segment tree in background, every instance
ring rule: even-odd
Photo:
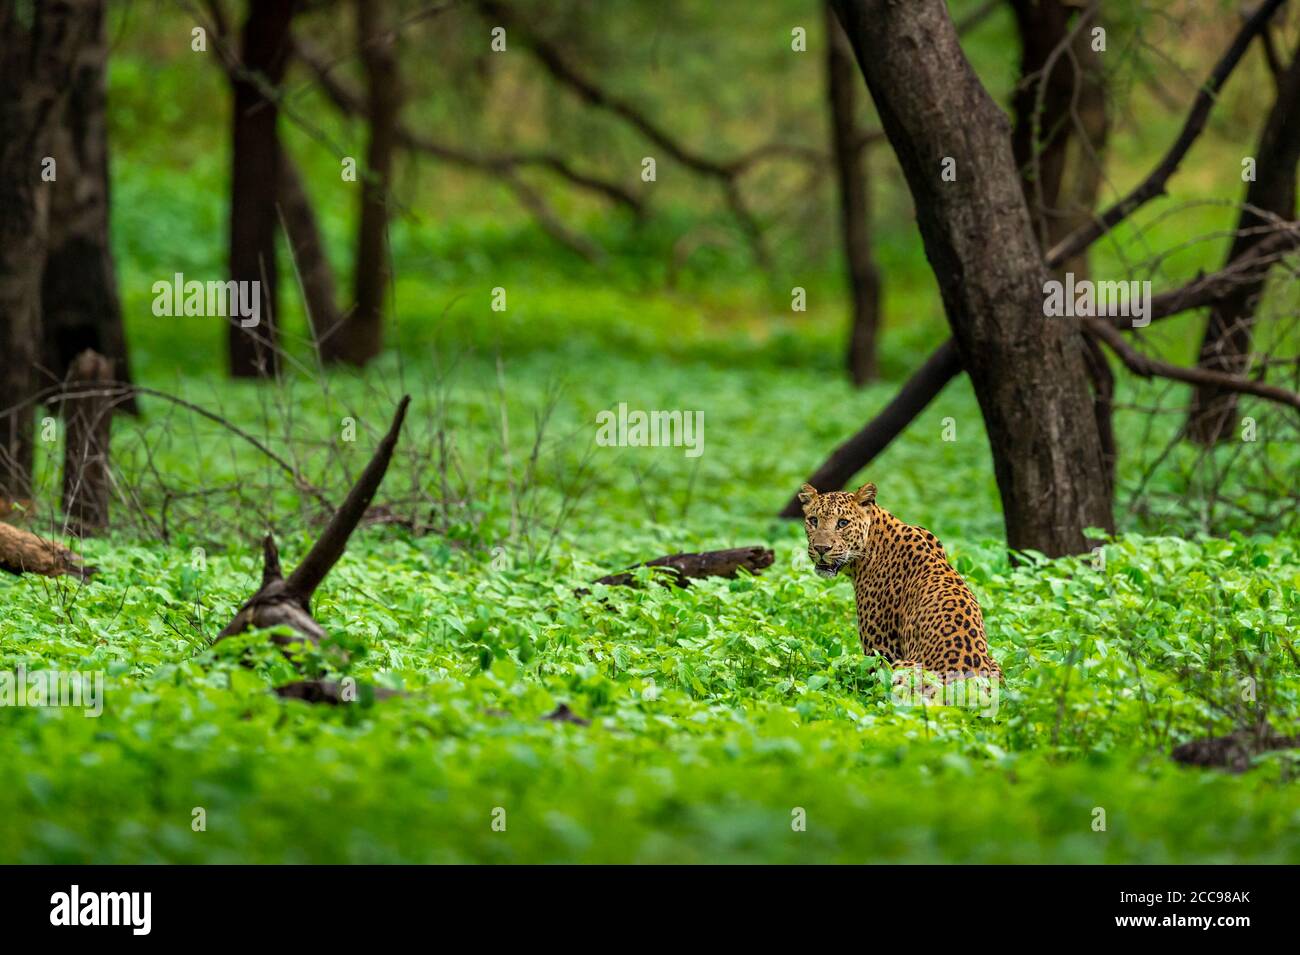
[[[941,0],[917,0],[904,6],[877,0],[835,0],[835,6],[911,191],[927,256],[934,270],[962,363],[974,385],[991,445],[1010,547],[1056,555],[1086,550],[1085,528],[1114,529],[1113,516],[1103,463],[1102,443],[1095,422],[1075,413],[1090,403],[1080,330],[1074,323],[1044,319],[1042,291],[1048,275],[1023,195],[1005,115],[983,87],[963,53],[954,26]]]
[[[1297,164],[1300,160],[1300,45],[1293,54],[1289,67],[1280,65],[1273,50],[1267,29],[1260,34],[1276,81],[1276,95],[1253,155],[1255,176],[1248,184],[1227,263],[1246,255],[1269,236],[1276,221],[1292,221],[1296,216],[1296,188]],[[1267,276],[1263,272],[1252,281],[1245,282],[1210,310],[1199,353],[1199,367],[1232,374],[1245,374],[1251,362],[1252,330]],[[1209,446],[1235,435],[1237,393],[1209,383],[1195,388],[1186,428],[1190,440]]]
[[[114,260],[110,246],[106,73],[108,49],[106,38],[106,4],[99,0],[88,6],[88,34],[77,53],[61,119],[52,132],[50,147],[58,168],[58,181],[51,184],[48,248],[40,292],[44,343],[41,370],[51,384],[64,380],[74,359],[88,348],[110,361],[113,380],[130,383],[131,373]],[[135,397],[127,395],[118,406],[134,412]]]
[[[826,60],[832,155],[836,176],[843,247],[849,276],[852,310],[847,358],[848,372],[854,385],[861,386],[877,377],[877,340],[881,317],[881,279],[873,257],[870,232],[869,192],[864,159],[864,138],[856,120],[856,85],[858,81],[851,48],[828,0],[824,5],[826,16]]]
[[[357,42],[366,81],[366,111],[369,133],[365,167],[361,172],[361,205],[354,278],[355,307],[333,334],[321,343],[322,358],[362,366],[378,355],[382,347],[385,299],[390,276],[388,240],[389,196],[397,134],[400,99],[396,50],[397,31],[386,24],[386,5],[378,0],[359,0],[355,3]]]
[[[1104,77],[1099,55],[1092,46],[1091,28],[1099,25],[1100,0],[1084,10],[1065,0],[1010,0],[1021,48],[1020,78],[1012,97],[1012,150],[1021,173],[1021,184],[1041,250],[1045,253],[1093,216],[1103,175],[1103,161],[1108,127]],[[1093,409],[1102,443],[1108,486],[1114,487],[1117,455],[1113,423],[1114,376],[1100,344],[1091,336],[1084,336],[1085,360],[1093,396]],[[1052,270],[1053,279],[1063,280],[1068,272],[1078,281],[1089,277],[1088,252],[1084,249]]]
[[[277,329],[278,288],[275,238],[278,227],[276,202],[281,162],[276,91],[283,79],[290,50],[290,28],[294,5],[293,0],[250,0],[240,39],[240,67],[233,73],[232,150],[229,263],[231,280],[242,283],[258,283],[260,324],[245,329],[237,319],[231,319],[228,341],[230,372],[233,377],[256,377],[276,374],[279,366]]]
[[[50,164],[52,146],[73,81],[80,49],[91,40],[99,0],[48,0],[37,5],[0,0],[0,133],[0,303],[0,412],[7,412],[0,421],[0,505],[30,499],[32,490],[33,436],[33,399],[39,385],[36,375],[42,341],[41,288],[46,259],[52,191],[70,180]]]

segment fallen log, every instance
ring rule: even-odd
[[[317,541],[299,565],[287,578],[282,575],[278,550],[273,535],[267,534],[263,541],[264,563],[262,583],[257,592],[243,605],[229,624],[218,634],[217,641],[253,629],[286,627],[312,643],[319,643],[328,633],[311,617],[310,602],[314,592],[344,552],[349,538],[366,511],[388,468],[410,400],[406,395],[399,403],[389,430],[376,448],[371,459]],[[275,635],[272,641],[282,646],[296,641],[284,635]]]
[[[1300,748],[1300,736],[1286,736],[1270,732],[1263,735],[1250,731],[1241,730],[1219,737],[1212,737],[1190,740],[1174,748],[1170,754],[1174,760],[1185,765],[1226,769],[1239,774],[1249,768],[1251,761],[1255,756],[1269,751]]]
[[[735,578],[741,569],[756,575],[774,563],[774,551],[760,546],[753,546],[695,553],[680,553],[661,557],[636,565],[628,570],[599,578],[595,583],[610,586],[638,586],[633,570],[643,566],[665,570],[661,584],[687,588],[690,580],[711,577]],[[582,588],[575,592],[581,596],[589,594],[590,590]]]
[[[80,557],[61,544],[41,538],[36,535],[4,523],[0,523],[0,569],[13,574],[33,573],[51,577],[63,575],[71,575],[84,580],[97,571],[95,567],[83,565]]]
[[[361,687],[354,685],[350,688],[339,682],[324,680],[300,680],[274,688],[273,692],[282,699],[295,699],[311,703],[322,703],[332,705],[342,705],[363,700],[370,696],[376,701],[402,695],[399,691],[381,687]]]

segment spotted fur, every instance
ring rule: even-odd
[[[867,483],[855,492],[820,492],[806,483],[799,494],[805,517],[809,556],[818,575],[831,578],[847,567],[853,575],[859,636],[865,652],[881,655],[895,671],[923,668],[938,675],[945,682],[977,676],[1002,678],[1001,669],[989,653],[980,607],[965,581],[950,564],[942,545],[930,531],[906,524],[876,504],[876,485]]]

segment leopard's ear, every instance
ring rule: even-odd
[[[855,500],[859,505],[863,506],[874,505],[876,498],[877,488],[874,483],[868,483],[861,486],[855,493]]]
[[[808,505],[818,497],[818,492],[811,484],[803,483],[797,496],[800,503],[806,509]]]

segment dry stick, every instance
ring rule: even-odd
[[[174,395],[155,389],[123,382],[106,382],[92,388],[81,388],[74,392],[65,390],[63,385],[53,386],[28,398],[22,405],[0,411],[0,418],[24,405],[44,402],[57,403],[65,400],[103,395],[120,400],[131,394],[156,397],[189,410],[220,425],[259,450],[293,478],[296,488],[311,495],[324,507],[332,510],[333,506],[320,490],[308,482],[295,467],[258,439],[221,415]]]
[[[1199,95],[1177,140],[1153,172],[1134,191],[1093,222],[1066,237],[1046,254],[1046,265],[1051,270],[1079,254],[1154,197],[1163,193],[1165,184],[1202,131],[1216,95],[1255,36],[1263,30],[1272,14],[1286,0],[1266,0],[1244,24]],[[915,418],[962,369],[951,337],[911,376],[882,414],[838,448],[807,482],[824,490],[843,487],[851,475],[869,463]],[[1225,273],[1234,272],[1231,266],[1206,279],[1200,279],[1164,297],[1163,307],[1183,311],[1221,298]],[[793,496],[778,516],[797,518],[803,513]],[[900,424],[896,417],[902,414],[909,414]],[[842,478],[838,477],[851,463],[852,467]],[[847,456],[857,450],[852,461]]]
[[[1080,320],[1087,331],[1101,340],[1117,355],[1130,371],[1144,378],[1159,377],[1196,384],[1204,384],[1240,393],[1252,395],[1290,406],[1300,411],[1300,394],[1280,387],[1230,374],[1197,367],[1190,368],[1176,365],[1144,355],[1133,348],[1113,325],[1096,318],[1085,317]]]

